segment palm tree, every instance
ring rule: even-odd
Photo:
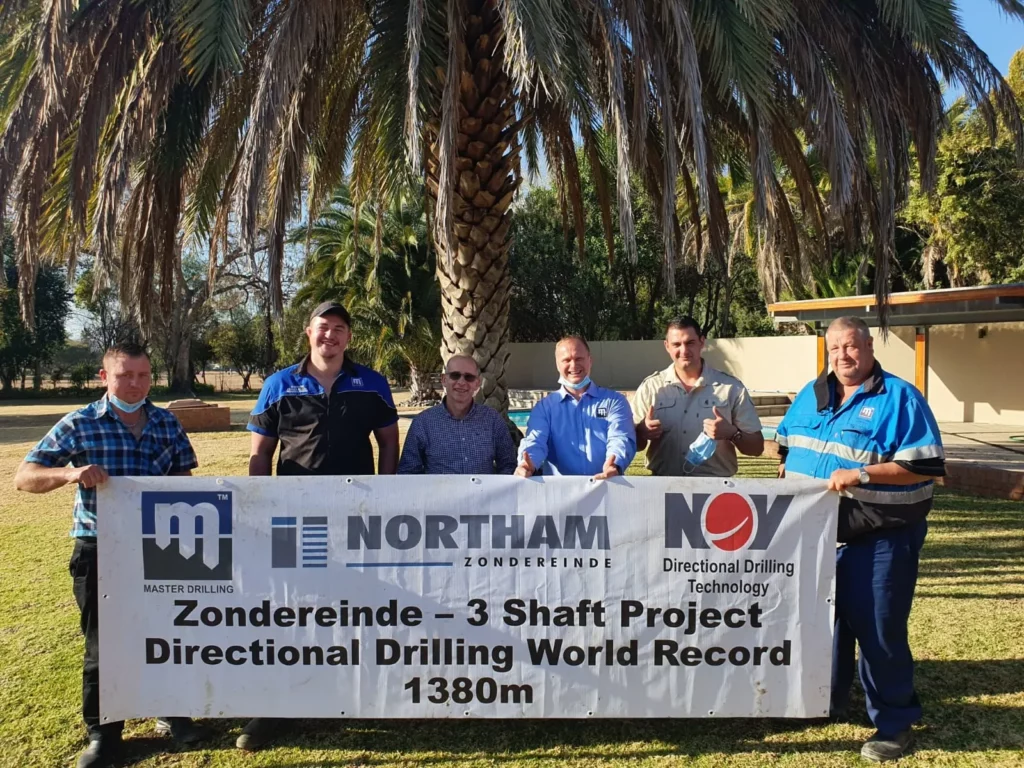
[[[775,242],[763,280],[793,285],[805,274],[792,208],[775,172],[778,163],[795,179],[800,200],[824,208],[802,150],[812,147],[828,172],[831,208],[867,218],[876,269],[876,294],[885,299],[894,247],[896,212],[907,194],[912,142],[926,189],[934,183],[935,143],[942,121],[941,78],[959,84],[993,127],[1001,112],[1020,148],[1024,134],[1017,105],[1001,75],[963,29],[952,0],[286,0],[0,0],[0,198],[13,209],[24,313],[31,318],[31,270],[42,261],[73,260],[79,246],[91,247],[101,274],[120,277],[121,298],[147,325],[157,284],[165,310],[173,300],[174,265],[183,238],[208,243],[215,263],[231,230],[252,250],[259,230],[268,232],[273,307],[282,310],[281,274],[286,227],[300,208],[315,221],[349,166],[354,209],[388,200],[413,176],[422,176],[429,190],[431,224],[443,301],[442,354],[471,353],[481,365],[486,402],[504,408],[508,329],[508,231],[523,168],[535,170],[543,153],[582,245],[583,217],[575,142],[580,141],[597,177],[610,253],[615,208],[627,258],[636,259],[629,176],[635,171],[659,203],[669,287],[680,244],[676,199],[677,183],[701,242],[722,261],[730,244],[729,218],[717,178],[738,145],[753,181],[756,219]],[[595,136],[603,128],[614,140],[613,172],[603,169]],[[1024,0],[994,0],[1008,13],[1024,19]]]
[[[353,351],[385,374],[396,374],[404,365],[408,370],[411,385],[410,402],[419,403],[438,399],[430,380],[440,369],[440,295],[434,275],[435,261],[429,242],[422,195],[404,189],[378,216],[375,206],[365,205],[356,215],[348,189],[342,186],[312,226],[296,228],[290,237],[295,243],[307,242],[311,250],[298,276],[300,286],[293,301],[308,306],[327,300],[341,300],[352,314],[354,325]]]

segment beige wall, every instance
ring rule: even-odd
[[[1024,324],[1006,324],[939,326],[930,330],[929,401],[938,421],[961,421],[1024,426]],[[815,376],[816,354],[815,340],[812,335],[714,340],[709,342],[704,355],[709,363],[738,377],[750,390],[796,392]],[[648,374],[666,367],[670,362],[661,341],[591,342],[594,379],[603,386],[632,391]],[[506,379],[511,389],[555,389],[557,379],[553,344],[512,344]],[[887,344],[876,336],[876,356],[886,370],[909,381],[915,380],[914,329],[898,328],[890,332]],[[977,338],[980,328],[986,328],[985,339]]]
[[[740,378],[750,389],[796,391],[815,376],[815,341],[813,337],[792,336],[715,340],[708,342],[704,355],[710,364]],[[619,341],[590,343],[594,363],[592,377],[603,386],[623,390],[634,390],[645,377],[668,366],[671,362],[661,340],[655,341]],[[548,344],[510,344],[511,355],[506,374],[509,387],[513,389],[555,389],[558,376],[554,360],[554,343]]]
[[[1024,323],[981,325],[973,324],[931,328],[930,336],[928,396],[937,419],[1024,426]],[[986,329],[985,338],[979,339],[979,330]]]

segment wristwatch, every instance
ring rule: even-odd
[[[729,441],[735,444],[742,438],[743,434],[741,430],[737,428],[735,432],[729,439]]]
[[[860,485],[863,485],[871,482],[871,478],[868,472],[863,468],[859,469],[858,481]]]

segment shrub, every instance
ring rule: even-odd
[[[96,375],[96,368],[94,364],[88,363],[82,363],[72,368],[69,378],[73,388],[78,391],[83,391],[86,387]]]

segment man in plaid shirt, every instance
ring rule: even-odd
[[[112,764],[121,745],[122,722],[100,723],[97,579],[97,526],[96,487],[112,476],[190,475],[198,462],[188,438],[174,414],[147,401],[151,383],[151,364],[145,348],[134,343],[111,346],[104,355],[101,378],[108,390],[102,399],[64,416],[30,452],[20,466],[15,478],[16,489],[36,493],[46,493],[72,483],[77,484],[71,535],[76,539],[69,568],[73,581],[73,592],[81,613],[81,629],[85,637],[82,696],[84,718],[91,743],[79,758],[78,768],[95,768]],[[187,718],[159,718],[156,731],[181,743],[197,742],[205,733]]]

